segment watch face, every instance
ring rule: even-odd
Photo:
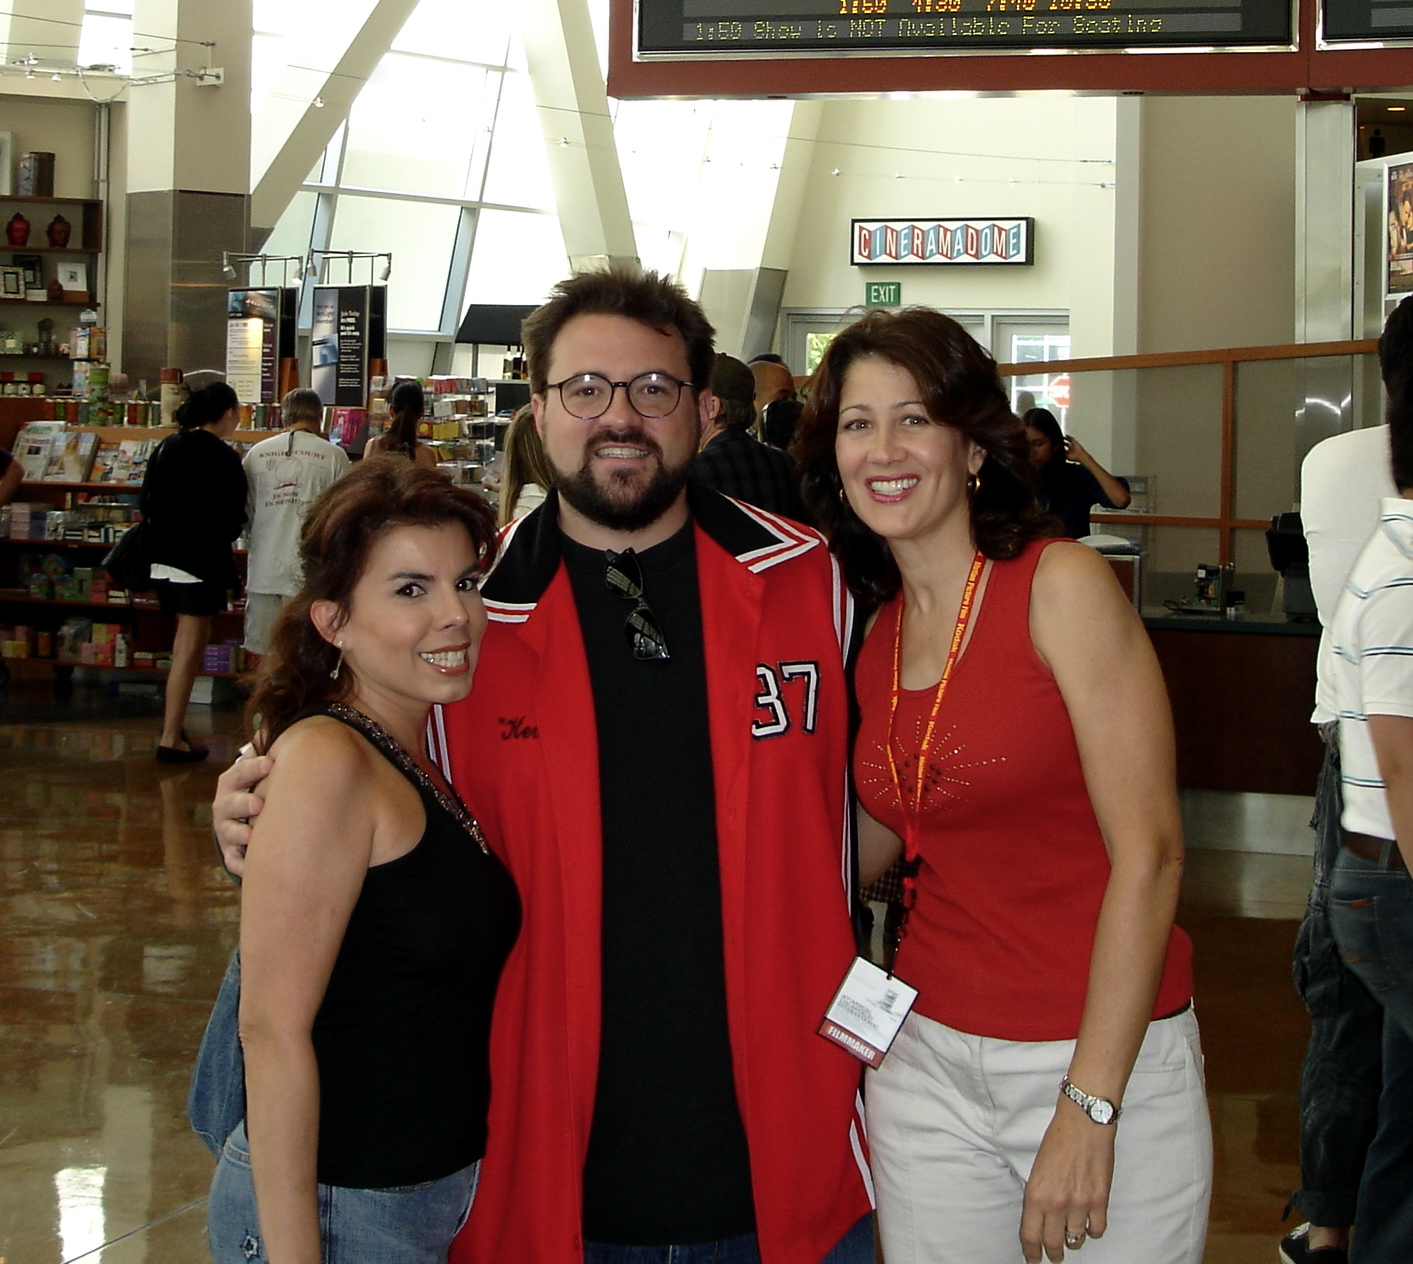
[[[1093,1101],[1088,1110],[1089,1115],[1097,1124],[1108,1124],[1114,1119],[1114,1105],[1107,1100],[1101,1098]]]

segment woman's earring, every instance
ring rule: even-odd
[[[838,496],[840,501],[844,506],[848,507],[848,501],[844,490],[841,486],[838,490]]]
[[[338,680],[343,662],[343,646],[341,642],[335,644],[338,651],[338,658],[333,668],[329,674],[330,680]]]
[[[968,474],[967,483],[967,490],[969,495],[975,496],[981,487],[981,481],[978,474]]]

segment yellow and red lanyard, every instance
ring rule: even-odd
[[[900,604],[895,633],[891,698],[885,746],[891,776],[905,820],[904,842],[905,856],[908,866],[903,875],[904,923],[897,928],[899,941],[903,937],[907,911],[911,909],[916,899],[915,863],[918,855],[918,837],[928,757],[934,737],[938,715],[954,666],[960,654],[973,611],[976,592],[985,563],[982,553],[978,551],[974,556],[963,591],[948,654],[935,693],[916,764],[916,784],[911,812],[906,800],[894,750],[895,724],[901,691],[901,646],[905,611]]]

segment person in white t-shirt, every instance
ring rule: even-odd
[[[1413,1260],[1413,890],[1404,854],[1413,843],[1413,300],[1405,299],[1390,317],[1380,341],[1380,361],[1390,401],[1387,412],[1393,480],[1399,494],[1382,500],[1378,524],[1355,562],[1331,624],[1320,669],[1338,719],[1343,794],[1342,845],[1330,880],[1330,923],[1344,963],[1364,983],[1383,1009],[1382,1084],[1376,1133],[1367,1154],[1359,1190],[1349,1258],[1355,1264]]]
[[[285,432],[254,445],[243,459],[248,487],[249,550],[244,645],[250,653],[265,654],[273,621],[284,601],[300,588],[302,578],[298,555],[298,541],[305,514],[315,499],[349,470],[350,460],[342,449],[320,436],[324,406],[314,390],[302,389],[287,392],[280,407]]]

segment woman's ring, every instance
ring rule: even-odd
[[[1081,1247],[1084,1243],[1086,1239],[1086,1233],[1083,1231],[1076,1233],[1065,1232],[1065,1241],[1066,1247],[1073,1250]]]

